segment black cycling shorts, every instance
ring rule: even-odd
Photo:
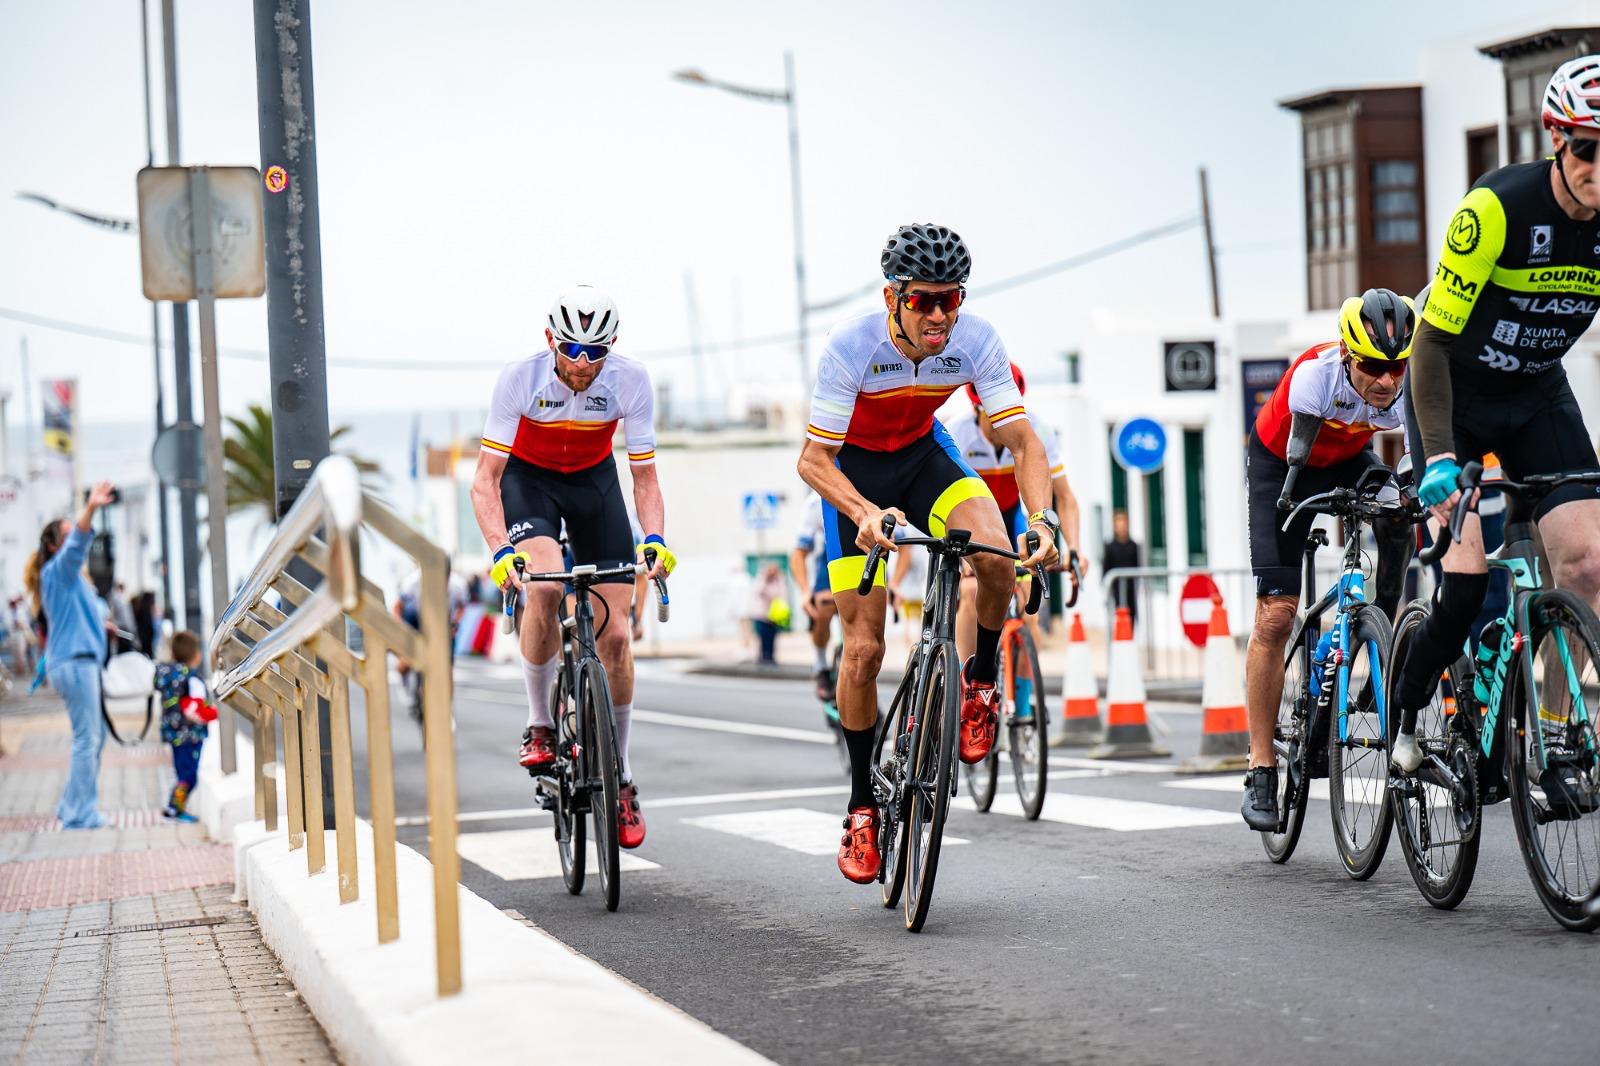
[[[840,448],[835,463],[859,494],[879,508],[897,507],[905,513],[909,521],[932,537],[943,537],[950,512],[961,502],[978,496],[994,501],[986,483],[965,463],[945,428],[935,420],[932,433],[899,450],[877,452],[846,443]],[[858,527],[824,499],[823,505],[830,588],[835,592],[857,589],[864,572],[865,554],[856,542]],[[884,586],[886,565],[879,565],[874,584]]]
[[[525,542],[540,536],[558,540],[564,520],[574,563],[606,568],[634,562],[636,552],[614,459],[610,456],[590,468],[570,473],[559,473],[513,457],[509,457],[500,482],[501,498],[510,541],[520,550]],[[625,575],[605,579],[605,583],[631,583],[632,577]]]
[[[1482,459],[1487,452],[1496,455],[1508,479],[1519,480],[1532,475],[1596,470],[1596,453],[1564,368],[1541,379],[1537,387],[1489,392],[1474,387],[1471,381],[1455,375],[1452,382],[1453,439],[1459,465]],[[1563,487],[1541,500],[1532,513],[1535,521],[1560,504],[1576,500],[1600,498],[1600,486],[1574,484]]]
[[[1303,511],[1285,531],[1280,527],[1287,514],[1276,509],[1288,468],[1288,462],[1272,453],[1253,430],[1249,435],[1246,460],[1247,502],[1247,533],[1257,596],[1299,596],[1302,586],[1302,557],[1316,514]],[[1328,467],[1304,467],[1296,481],[1293,498],[1296,503],[1336,487],[1353,487],[1366,469],[1381,462],[1369,447],[1346,460]]]

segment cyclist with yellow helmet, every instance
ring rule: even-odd
[[[1362,296],[1346,299],[1339,312],[1339,340],[1313,346],[1294,360],[1257,418],[1247,444],[1248,534],[1257,600],[1246,660],[1246,705],[1250,736],[1250,767],[1246,775],[1242,814],[1248,826],[1259,831],[1275,830],[1279,822],[1277,776],[1272,741],[1284,680],[1284,652],[1293,627],[1301,585],[1300,563],[1315,515],[1303,513],[1284,530],[1277,505],[1292,459],[1303,467],[1293,488],[1296,501],[1336,488],[1354,486],[1367,469],[1380,461],[1369,445],[1376,432],[1404,428],[1402,393],[1416,323],[1412,301],[1386,289],[1368,289]],[[1411,545],[1410,527],[1394,521],[1375,525],[1379,546],[1375,603],[1391,618],[1398,604]],[[1291,438],[1302,440],[1314,426],[1316,433],[1307,455],[1291,451]]]

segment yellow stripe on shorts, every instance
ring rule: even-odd
[[[828,562],[828,570],[830,590],[835,593],[857,591],[865,571],[866,555],[852,555]],[[886,554],[880,563],[875,574],[873,583],[874,587],[886,587],[886,572],[890,563],[890,557]]]
[[[981,477],[963,477],[946,488],[936,500],[929,515],[926,527],[930,536],[941,537],[945,535],[949,516],[957,506],[968,499],[979,498],[993,499],[992,493]]]

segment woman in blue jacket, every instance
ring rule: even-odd
[[[56,813],[65,829],[98,828],[106,823],[97,806],[97,782],[105,734],[101,714],[101,668],[105,659],[107,635],[103,605],[83,572],[92,537],[93,513],[113,499],[110,482],[101,482],[91,490],[75,525],[63,520],[49,524],[41,534],[39,549],[29,564],[29,576],[37,575],[38,591],[49,631],[45,651],[47,677],[52,688],[64,699],[71,722],[73,738],[69,777]]]

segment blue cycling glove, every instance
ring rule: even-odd
[[[1443,503],[1456,491],[1461,469],[1453,458],[1440,458],[1429,462],[1417,493],[1423,504],[1432,507]]]

